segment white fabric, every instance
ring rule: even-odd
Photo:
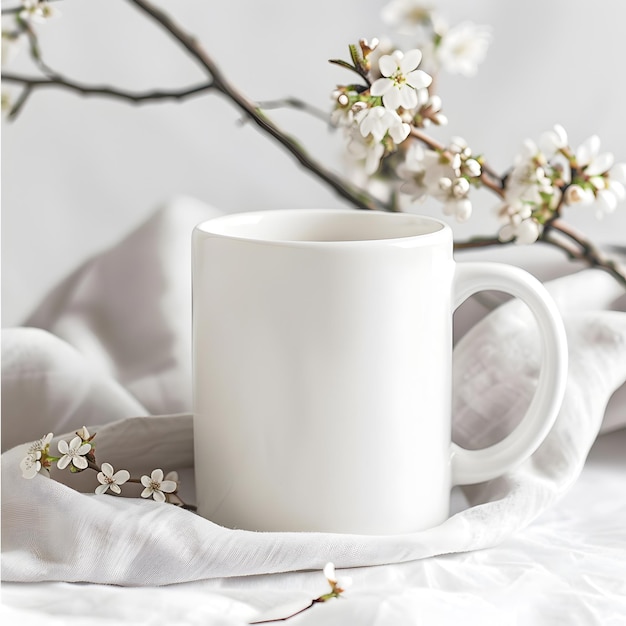
[[[158,467],[186,470],[186,490],[192,494],[192,429],[189,415],[150,417],[145,414],[188,410],[190,321],[189,250],[191,226],[215,212],[197,203],[182,201],[166,208],[113,249],[90,262],[58,289],[29,321],[54,333],[24,327],[3,332],[3,434],[2,479],[2,576],[5,581],[76,581],[143,586],[320,568],[331,559],[340,568],[400,562],[453,552],[461,552],[500,544],[544,513],[574,485],[600,427],[610,395],[618,388],[607,430],[626,425],[623,384],[626,379],[626,313],[607,310],[622,291],[607,274],[590,270],[548,284],[565,318],[570,348],[570,372],[565,402],[556,424],[545,443],[529,461],[505,477],[464,490],[473,508],[461,511],[437,528],[407,536],[371,537],[285,533],[255,533],[227,530],[184,510],[143,500],[91,495],[96,483],[93,471],[71,477],[67,472],[54,474],[87,494],[39,476],[30,481],[22,480],[18,465],[27,446],[19,445],[50,432],[67,433],[83,425],[97,426],[97,459],[138,473]],[[502,435],[519,417],[534,388],[537,358],[534,325],[520,304],[512,303],[498,309],[466,335],[455,348],[455,439],[468,446],[481,445]],[[613,532],[625,544],[625,519]],[[425,599],[408,593],[407,603],[417,605]],[[615,593],[621,572],[608,587]]]
[[[277,624],[340,626],[556,626],[622,626],[626,610],[626,496],[620,498],[626,474],[626,429],[598,438],[579,480],[559,502],[541,515],[534,524],[492,549],[438,557],[401,564],[348,570],[354,582],[342,598],[318,606],[294,620]],[[44,623],[48,626],[63,626],[88,619],[90,626],[134,626],[148,624],[243,626],[256,618],[283,616],[305,605],[328,589],[320,571],[198,581],[165,587],[116,587],[108,585],[79,585],[60,582],[34,583],[2,583],[2,624],[27,624]]]

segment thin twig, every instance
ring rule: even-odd
[[[42,88],[61,88],[76,92],[86,96],[95,95],[115,98],[137,103],[143,103],[148,101],[165,100],[169,99],[180,100],[211,90],[213,86],[211,81],[178,90],[155,90],[139,92],[122,90],[114,87],[101,85],[89,85],[71,80],[56,73],[48,78],[36,78],[10,73],[2,73],[2,79],[6,82],[24,85],[26,89],[32,90]]]
[[[318,108],[300,99],[293,97],[286,97],[286,98],[262,101],[257,101],[256,106],[261,109],[266,110],[270,110],[284,108],[291,108],[305,112],[332,126],[329,114],[325,111]]]
[[[284,617],[255,621],[249,623],[250,625],[270,623],[288,620],[310,609],[317,603],[324,602],[319,598],[311,600],[310,604],[301,609],[300,609],[293,613]]]
[[[8,114],[9,119],[15,119],[32,93],[32,88],[30,85],[26,85],[22,91],[19,97],[15,103],[11,108]]]
[[[507,245],[513,243],[513,241],[502,241],[496,237],[477,237],[462,241],[454,241],[454,250],[462,250],[489,247],[496,245]]]

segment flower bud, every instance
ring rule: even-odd
[[[363,57],[363,58],[367,58],[371,52],[372,52],[377,48],[379,44],[379,40],[377,38],[373,38],[370,43],[365,39],[360,39],[359,44]]]
[[[454,197],[458,198],[462,198],[468,193],[470,189],[470,185],[467,179],[463,178],[458,178],[454,183],[452,187],[452,193]]]
[[[343,107],[347,106],[349,104],[349,100],[348,96],[344,93],[340,93],[336,99],[338,104]]]
[[[450,148],[453,152],[462,153],[467,147],[467,142],[463,138],[456,136],[451,138]]]
[[[582,188],[580,185],[573,184],[568,187],[565,192],[565,198],[564,200],[567,205],[580,204],[588,204],[592,203],[594,199],[594,195],[591,190]]]
[[[438,186],[441,191],[448,192],[452,187],[452,181],[450,178],[446,177],[441,177],[438,182]]]
[[[536,242],[540,233],[540,228],[538,223],[531,218],[525,220],[516,228],[515,233],[516,237],[515,244],[526,245]]]
[[[472,177],[479,177],[482,171],[481,167],[479,163],[476,159],[470,158],[465,161],[464,166],[468,174]]]
[[[433,94],[433,95],[429,97],[428,106],[433,112],[437,112],[441,110],[442,106],[442,101],[439,95]]]

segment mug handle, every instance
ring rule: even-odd
[[[557,307],[545,288],[537,279],[522,269],[505,264],[482,262],[469,262],[456,265],[454,284],[454,305],[455,309],[471,295],[481,290],[496,290],[508,293],[519,298],[528,305],[538,324],[542,349],[542,364],[536,392],[523,419],[512,432],[496,444],[477,450],[469,450],[452,443],[451,455],[452,485],[461,485],[479,483],[499,476],[524,461],[538,448],[554,424],[564,396],[567,373],[567,345],[564,327]]]

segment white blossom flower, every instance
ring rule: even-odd
[[[601,175],[605,173],[612,167],[614,159],[612,153],[600,153],[600,139],[597,135],[593,135],[586,140],[577,148],[575,153],[577,166],[584,169],[586,176],[592,176]]]
[[[610,169],[606,178],[608,189],[613,193],[614,193],[618,200],[622,201],[626,199],[626,163],[617,163]]]
[[[358,112],[355,119],[359,126],[360,133],[364,137],[371,135],[375,141],[380,142],[388,134],[396,144],[403,142],[410,133],[410,128],[409,124],[403,122],[399,115],[395,112],[380,106],[376,106]]]
[[[596,217],[600,219],[606,214],[613,212],[617,206],[618,202],[618,198],[613,192],[608,189],[601,189],[596,194],[596,200],[594,204],[596,209]]]
[[[3,113],[9,111],[12,107],[12,98],[10,93],[5,90],[1,90],[1,110]]]
[[[416,200],[425,196],[427,192],[426,187],[424,183],[425,167],[424,159],[425,151],[422,145],[417,142],[412,142],[406,152],[404,161],[397,167],[397,173],[403,182],[400,187],[400,191],[405,194]]]
[[[504,242],[514,240],[516,244],[524,245],[528,245],[536,242],[542,231],[542,226],[529,216],[528,218],[519,220],[520,221],[513,220],[501,228],[498,235],[500,240]]]
[[[544,155],[533,141],[527,139],[523,143],[521,152],[516,156],[514,166],[506,181],[505,192],[505,200],[510,207],[527,205],[540,206],[546,203],[546,198],[551,198],[548,202],[548,207],[556,207],[561,197],[561,192],[559,188],[554,186],[546,171],[548,164]]]
[[[433,10],[432,6],[428,3],[421,0],[392,0],[381,9],[380,16],[384,23],[394,28],[400,33],[413,34],[422,27],[430,22]]]
[[[454,216],[458,222],[463,222],[468,220],[472,212],[472,205],[470,200],[466,197],[460,198],[450,198],[445,201],[443,205],[443,211],[445,215]]]
[[[59,451],[63,456],[57,461],[57,467],[62,470],[66,468],[70,463],[78,469],[85,469],[89,466],[85,457],[91,449],[91,444],[83,442],[79,436],[75,436],[69,443],[64,440],[59,441],[58,446]]]
[[[177,483],[172,480],[168,480],[164,479],[164,474],[162,469],[154,469],[150,476],[144,475],[141,478],[141,484],[145,487],[141,494],[141,497],[146,498],[152,496],[155,501],[160,502],[164,502],[166,499],[165,493],[170,493],[175,491],[177,487]]]
[[[482,168],[476,159],[471,158],[471,151],[463,139],[455,137],[449,149],[441,153],[431,150],[426,150],[417,143],[412,144],[407,151],[404,162],[398,167],[398,173],[403,182],[399,190],[417,199],[425,195],[431,196],[443,203],[443,211],[445,215],[453,215],[459,223],[466,221],[472,215],[472,203],[468,197],[471,187],[469,178],[480,176]]]
[[[480,164],[477,160],[473,158],[469,158],[462,163],[462,167],[465,172],[471,177],[480,177],[482,173],[482,168]]]
[[[585,192],[583,197],[586,201],[592,193],[594,197],[593,205],[598,218],[614,211],[619,201],[626,199],[626,164],[614,164],[613,154],[609,152],[600,153],[600,140],[597,135],[593,135],[583,142],[575,151],[576,166],[580,171],[584,181],[592,186],[584,186]],[[576,189],[569,194],[574,199],[580,197]],[[574,186],[573,184],[568,191]]]
[[[480,163],[471,157],[471,151],[463,138],[455,137],[452,141],[450,148],[441,154],[432,150],[425,150],[423,158],[424,173],[421,179],[421,184],[425,187],[428,194],[442,202],[444,214],[453,216],[460,222],[466,221],[471,216],[472,208],[471,202],[468,197],[471,187],[468,178],[480,176],[481,170]]]
[[[417,69],[423,56],[419,49],[413,49],[404,54],[398,50],[394,51],[391,55],[384,55],[380,57],[378,64],[382,76],[373,83],[370,89],[371,96],[382,96],[383,105],[389,109],[396,110],[401,107],[405,109],[414,109],[418,104],[419,100],[417,91],[428,87],[432,81],[432,77],[422,70]]]
[[[332,124],[337,127],[344,126],[350,126],[354,121],[354,107],[350,105],[351,97],[358,95],[353,91],[335,90],[331,96],[335,103],[335,107],[330,116]]]
[[[2,30],[1,62],[2,66],[6,65],[14,58],[15,58],[21,49],[24,39],[19,32],[6,31]]]
[[[348,576],[344,576],[338,577],[336,574],[334,563],[330,562],[325,565],[323,570],[324,574],[328,581],[334,593],[339,594],[341,593],[351,586],[352,582],[352,578]]]
[[[568,138],[567,133],[561,125],[557,124],[551,130],[543,133],[540,140],[540,145],[541,151],[548,155],[552,155],[565,148],[568,146]]]
[[[175,471],[169,471],[165,476],[165,481],[173,481],[176,485],[175,491],[178,489],[179,481],[179,474]],[[168,498],[169,502],[176,505],[180,506],[184,505],[183,500],[174,492],[170,492]]]
[[[83,441],[87,441],[89,440],[91,435],[85,425],[82,428],[77,431],[76,430],[76,435],[80,437]]]
[[[23,9],[19,13],[19,17],[24,20],[39,23],[44,23],[47,19],[61,15],[57,8],[52,6],[45,0],[22,0]]]
[[[442,68],[448,72],[461,74],[469,77],[475,75],[479,64],[484,60],[491,38],[491,31],[489,27],[477,25],[470,22],[464,22],[447,30],[441,35],[441,39],[435,50],[436,56]]]
[[[101,470],[97,475],[97,479],[101,484],[95,489],[95,493],[99,495],[103,494],[110,488],[113,492],[117,494],[121,493],[120,486],[128,481],[130,477],[130,473],[126,470],[120,470],[114,473],[114,469],[110,463],[102,463]]]
[[[379,41],[376,47],[368,56],[368,60],[370,64],[370,70],[369,74],[373,83],[377,79],[382,77],[379,66],[379,59],[383,56],[392,54],[395,49],[395,47],[391,39],[383,37]]]
[[[420,126],[427,127],[432,122],[440,126],[446,125],[448,121],[447,117],[441,112],[442,104],[441,98],[435,94],[429,94],[427,89],[418,91],[426,91],[426,97],[424,102],[419,104],[421,107],[419,112],[420,122]]]
[[[53,433],[48,433],[46,436],[32,443],[28,448],[26,456],[20,461],[20,468],[22,472],[22,476],[27,479],[31,479],[40,472],[43,466],[41,461],[42,459],[42,455],[47,452],[49,444],[53,436]]]
[[[626,186],[626,163],[616,163],[611,169],[609,173],[612,180]]]
[[[349,130],[348,135],[347,152],[355,161],[363,161],[365,173],[371,176],[378,170],[382,158],[385,152],[385,148],[382,143],[375,141],[371,135],[365,139],[358,128],[355,126]]]
[[[590,189],[577,184],[573,184],[568,186],[566,190],[565,189],[564,200],[565,204],[569,205],[573,205],[577,204],[582,205],[586,205],[593,204],[595,197],[593,191]]]

